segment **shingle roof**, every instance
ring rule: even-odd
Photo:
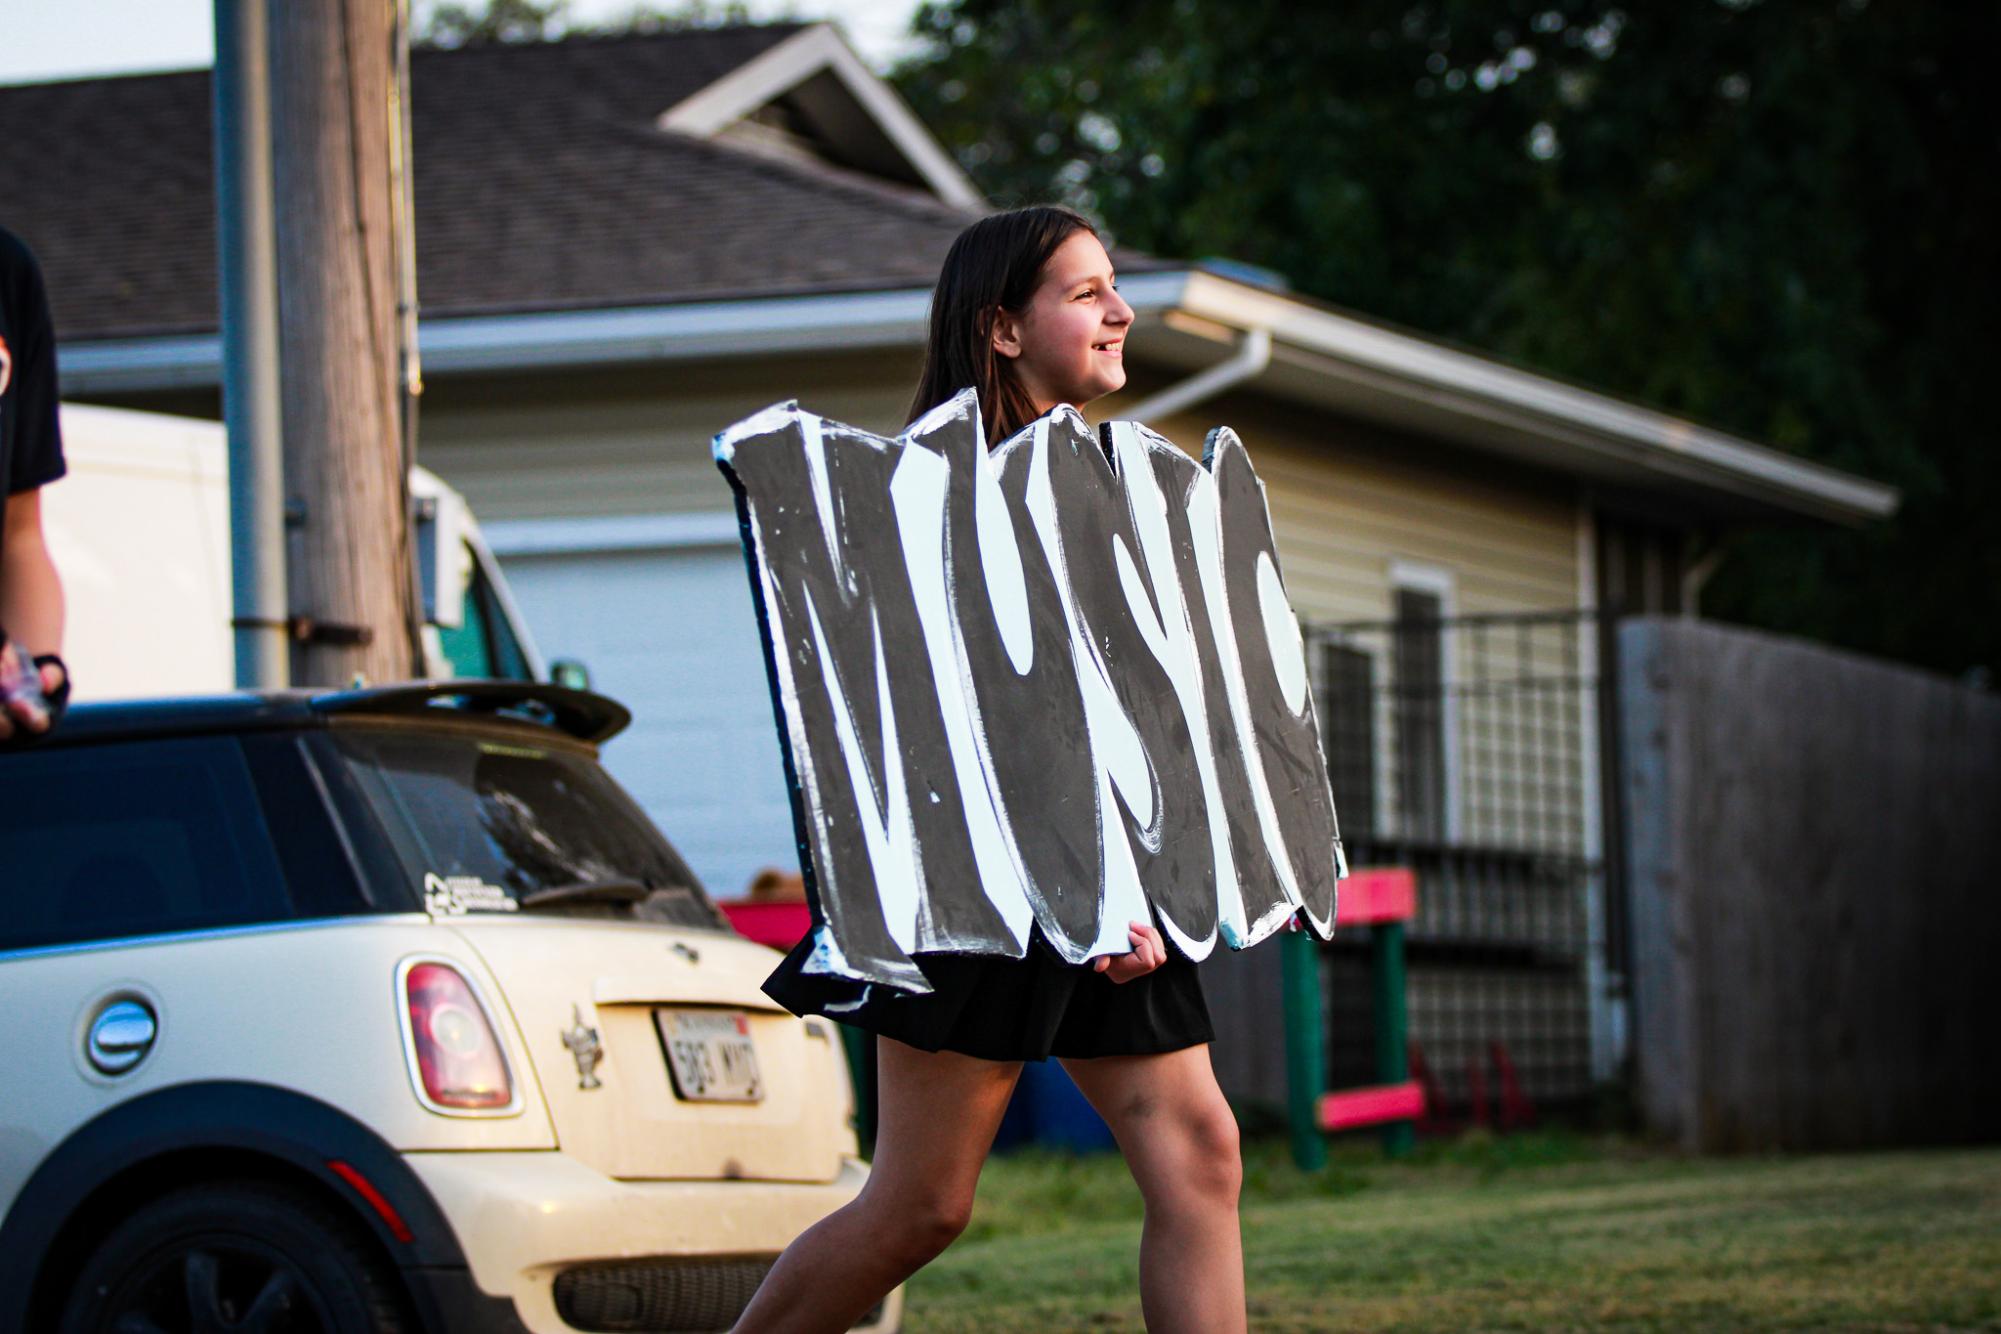
[[[426,316],[638,305],[684,301],[927,286],[966,215],[914,189],[836,168],[781,160],[657,129],[658,114],[797,31],[797,24],[414,53],[411,76],[419,299]],[[42,260],[64,341],[210,331],[218,326],[209,75],[191,72],[0,88],[0,222],[25,236]]]

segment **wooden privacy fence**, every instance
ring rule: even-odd
[[[1994,876],[2001,859],[2001,698],[1914,670],[1779,637],[1682,620],[1642,619],[1621,626],[1619,679],[1640,1105],[1653,1131],[1704,1152],[1833,1148],[1993,1139],[2001,1133],[2001,902]]]

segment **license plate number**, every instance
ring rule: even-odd
[[[656,1009],[654,1017],[667,1057],[675,1094],[685,1101],[759,1102],[763,1096],[763,1087],[747,1014],[739,1010]]]

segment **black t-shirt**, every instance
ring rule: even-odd
[[[57,414],[58,393],[55,360],[55,337],[39,266],[24,243],[0,227],[0,475],[7,497],[56,481],[65,471]],[[4,510],[0,510],[0,538],[4,538]]]

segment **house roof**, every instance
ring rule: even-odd
[[[831,42],[852,59],[831,29],[787,24],[413,53],[411,83],[419,297],[427,315],[449,316],[928,286],[968,211],[940,199],[917,168],[908,183],[795,155],[785,160],[696,136],[714,128],[717,86],[731,84],[738,110],[775,90],[828,100],[827,90],[771,82],[808,75]],[[8,181],[3,217],[41,256],[64,342],[201,332],[218,327],[209,74],[200,71],[0,88],[0,180]],[[679,108],[698,131],[661,128]]]

